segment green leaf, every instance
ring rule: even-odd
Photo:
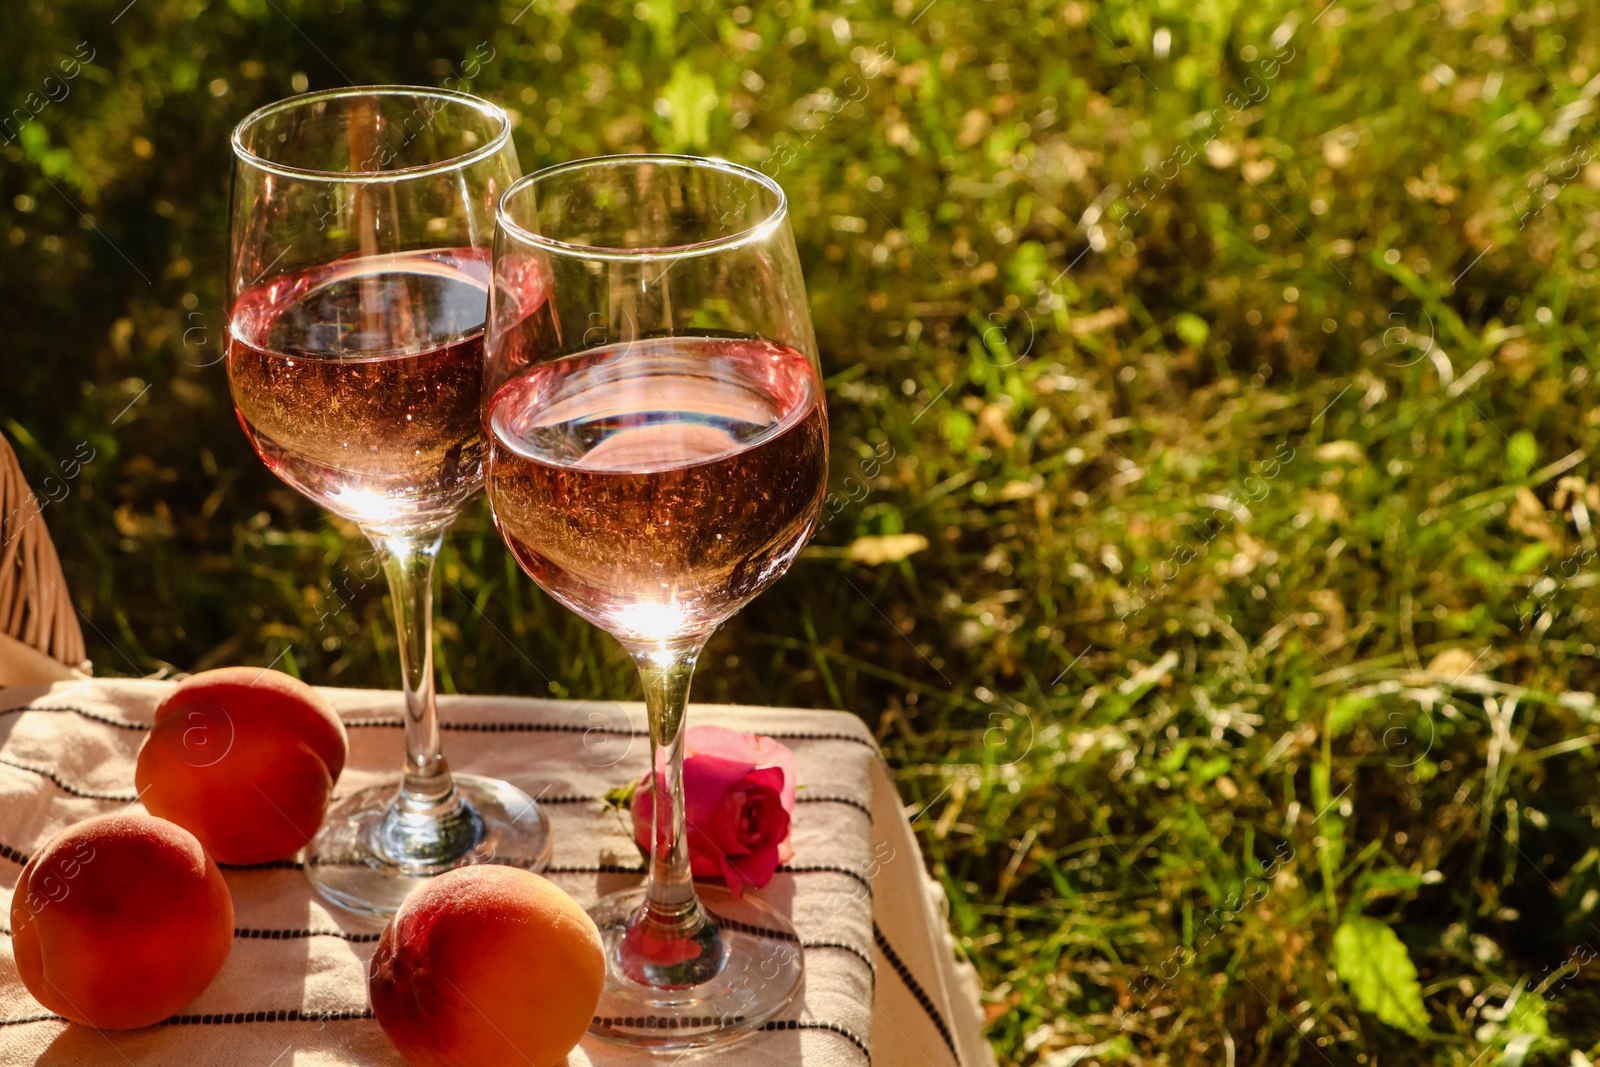
[[[673,66],[671,78],[663,89],[661,98],[665,103],[665,113],[670,122],[671,150],[680,151],[690,148],[705,148],[710,144],[709,115],[718,105],[719,100],[715,84],[709,76],[698,72],[693,64],[685,60],[680,60]]]
[[[608,805],[617,808],[631,808],[632,802],[640,784],[638,779],[634,779],[608,792],[603,796]]]
[[[1048,276],[1048,255],[1043,245],[1036,241],[1023,241],[1017,248],[1007,265],[1009,280],[1008,290],[1024,298],[1035,295]]]
[[[973,421],[964,411],[952,408],[945,415],[945,432],[952,449],[958,452],[964,450],[971,438],[975,428]]]
[[[1420,1033],[1428,1029],[1428,1020],[1415,967],[1404,945],[1390,927],[1374,919],[1358,916],[1343,922],[1335,932],[1333,961],[1338,975],[1350,989],[1360,1007],[1390,1026],[1412,1033]]]
[[[1551,553],[1549,546],[1542,542],[1534,542],[1521,549],[1513,558],[1508,568],[1513,574],[1528,574]]]
[[[672,0],[646,0],[642,3],[635,6],[635,13],[641,15],[651,29],[657,53],[665,58],[674,55],[674,39],[680,12]]]
[[[1556,1051],[1565,1043],[1549,1034],[1548,1008],[1545,998],[1520,981],[1501,1007],[1486,1006],[1482,1014],[1485,1024],[1479,1027],[1474,1036],[1481,1042],[1503,1049],[1503,1054],[1496,1062],[1503,1067],[1520,1067],[1530,1055],[1542,1051]]]
[[[1180,740],[1173,747],[1171,753],[1160,761],[1160,769],[1167,774],[1173,774],[1183,767],[1192,748],[1191,742],[1184,740]]]
[[[192,90],[198,83],[200,72],[200,65],[197,59],[190,57],[176,58],[171,67],[171,85],[174,93],[183,93]]]
[[[1506,453],[1507,463],[1514,479],[1519,481],[1526,478],[1538,459],[1538,447],[1536,439],[1531,431],[1524,429],[1513,434],[1507,444]]]
[[[1365,695],[1345,694],[1334,702],[1328,713],[1326,727],[1331,737],[1337,738],[1343,735],[1359,718],[1364,711],[1373,705],[1375,698]]]
[[[1204,344],[1209,335],[1209,327],[1206,321],[1198,316],[1190,313],[1179,313],[1174,322],[1174,330],[1180,340],[1192,348],[1199,348]]]
[[[1549,1032],[1547,1003],[1543,997],[1529,990],[1524,990],[1511,1006],[1505,1024],[1506,1029],[1514,1034],[1527,1034],[1537,1038],[1546,1038]]]
[[[1421,887],[1424,883],[1420,875],[1402,868],[1391,868],[1369,872],[1361,877],[1358,882],[1358,892],[1375,896],[1388,893],[1409,891]]]
[[[1231,768],[1231,761],[1227,755],[1218,755],[1202,762],[1197,758],[1190,759],[1188,768],[1199,784],[1207,783],[1219,777]]]
[[[1330,769],[1328,764],[1323,761],[1312,765],[1310,781],[1313,807],[1320,813],[1329,805],[1330,786]]]

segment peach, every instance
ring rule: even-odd
[[[139,752],[134,781],[146,808],[154,815],[171,820],[191,832],[217,862],[242,865],[267,862],[291,856],[308,842],[321,825],[332,790],[332,777],[320,756],[300,738],[270,726],[252,724],[238,731],[221,757],[209,762],[192,763],[194,747],[185,740],[187,732],[194,729],[182,715],[171,715],[157,722]]]
[[[604,954],[597,926],[569,895],[544,877],[509,866],[481,865],[454,869],[438,877],[407,899],[383,933],[369,969],[369,994],[376,1018],[404,1058],[415,1067],[548,1067],[562,1063],[588,1028],[605,982]]]
[[[231,896],[220,872],[193,835],[172,823],[137,813],[94,817],[66,828],[44,845],[25,867],[9,908],[16,964],[24,985],[45,1008],[78,1023],[102,1028],[125,1029],[151,1025],[177,1012],[194,1000],[216,976],[232,947],[234,914]]]
[[[307,684],[284,673],[252,667],[227,667],[202,672],[182,681],[157,709],[154,720],[158,724],[174,716],[182,719],[187,728],[183,736],[191,765],[222,759],[230,739],[260,724],[280,728],[299,738],[323,760],[331,779],[337,781],[346,760],[348,745],[346,729],[329,702]]]

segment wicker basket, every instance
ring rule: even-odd
[[[0,434],[0,684],[21,684],[70,677],[77,671],[87,671],[84,638],[39,501],[25,482],[16,456],[5,436]]]

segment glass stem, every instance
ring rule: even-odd
[[[685,754],[685,714],[696,661],[706,638],[701,635],[681,645],[664,645],[633,651],[645,694],[651,734],[651,755],[655,773],[656,802],[653,806],[652,848],[643,919],[654,937],[665,939],[692,937],[706,923],[694,891],[688,845],[686,840],[683,773]]]
[[[369,532],[369,536],[384,553],[384,568],[390,590],[398,637],[398,649],[406,706],[406,764],[398,801],[403,813],[438,818],[461,806],[442,750],[433,683],[432,612],[432,577],[434,564],[442,544],[442,531],[419,533]]]

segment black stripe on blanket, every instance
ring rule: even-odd
[[[548,866],[541,873],[547,876],[569,874],[615,874],[644,875],[648,871],[642,866],[611,864]],[[794,875],[805,874],[835,874],[852,878],[871,894],[872,890],[871,882],[860,871],[840,866],[820,865],[802,866],[784,865],[777,868],[777,873]],[[279,860],[259,864],[243,865],[218,864],[224,871],[241,871],[279,869],[303,870],[302,862],[291,860]],[[0,855],[5,855],[7,847],[0,843]],[[17,862],[26,863],[26,856]]]
[[[553,866],[547,867],[541,873],[547,876],[555,874],[622,874],[643,875],[647,873],[647,869],[642,866],[637,866],[614,864],[595,864],[593,865],[572,865],[559,867]]]
[[[337,938],[352,943],[367,943],[376,942],[382,937],[381,933],[356,933],[333,930],[312,930],[264,928],[236,928],[233,932],[234,937],[240,939],[267,940],[297,940],[315,937],[326,937]]]
[[[148,731],[152,728],[150,723],[133,722],[72,706],[48,706],[24,705],[0,710],[0,716],[32,711],[74,713],[88,719],[132,731]]]
[[[649,737],[648,731],[575,724],[532,722],[454,722],[441,719],[440,728],[447,731],[498,733],[542,732],[587,734],[593,732],[634,737]],[[43,712],[67,712],[130,731],[150,731],[151,723],[131,721],[72,706],[23,705],[0,710],[0,716],[32,711]],[[864,746],[876,753],[878,748],[871,740],[850,734],[831,733],[776,732],[764,735],[783,740],[851,743]],[[404,724],[400,718],[384,718],[345,719],[345,728],[401,728]]]
[[[718,914],[709,908],[703,908],[720,927],[755,936],[795,943],[801,943],[795,934],[785,931],[776,930],[737,920]]]
[[[320,1011],[304,1011],[297,1009],[234,1012],[198,1015],[178,1015],[161,1021],[157,1026],[220,1025],[278,1022],[314,1022],[371,1020],[375,1016],[370,1008]],[[870,1067],[871,1057],[866,1042],[846,1028],[834,1023],[791,1020],[777,1020],[765,1023],[761,1030],[769,1032],[811,1030],[833,1033],[849,1041],[862,1055]],[[63,1018],[52,1013],[0,1019],[0,1028],[45,1021],[66,1022]],[[709,1017],[706,1022],[715,1021]]]
[[[370,1008],[357,1009],[340,1009],[321,1011],[290,1009],[233,1012],[198,1015],[175,1015],[153,1025],[159,1026],[214,1025],[273,1022],[314,1022],[369,1020],[375,1017]],[[63,1017],[51,1014],[0,1019],[0,1027],[45,1021],[68,1022]]]
[[[101,792],[74,785],[47,768],[28,764],[0,755],[0,764],[44,777],[68,794],[82,798],[128,802],[139,799],[136,791]],[[828,803],[848,806],[871,818],[871,809],[860,800],[847,797],[798,795],[795,800],[799,803]],[[607,795],[541,795],[534,798],[539,804],[560,805],[592,803],[607,800]],[[333,793],[331,800],[337,801],[353,794]]]
[[[719,1016],[689,1017],[682,1019],[675,1019],[657,1016],[627,1017],[594,1016],[591,1021],[598,1026],[620,1026],[634,1028],[648,1028],[665,1030],[686,1028],[709,1027],[725,1021],[738,1023],[744,1020],[742,1016],[723,1017]]]
[[[75,786],[65,781],[50,769],[31,765],[0,755],[0,764],[46,778],[66,793],[80,798],[131,802],[138,799],[138,795],[133,789],[114,793],[94,791]]]
[[[855,809],[867,816],[870,821],[873,815],[870,808],[866,803],[854,798],[833,796],[810,796],[797,794],[796,799],[797,803],[828,803],[845,805]]]
[[[628,866],[616,864],[597,864],[580,866],[550,866],[539,872],[547,876],[559,874],[623,874],[642,875],[648,872],[643,866]],[[288,859],[246,865],[218,864],[225,871],[290,870],[303,870],[304,862]]]
[[[816,796],[796,795],[797,803],[819,804],[824,803],[846,805],[871,818],[872,814],[870,807],[862,801],[854,798],[834,796]],[[607,794],[591,795],[562,795],[550,796],[542,794],[533,798],[539,804],[561,805],[600,802],[608,799]],[[80,792],[76,795],[100,797],[106,799],[136,799],[131,793],[125,797]],[[332,801],[338,801],[352,794],[335,792],[332,797]],[[57,781],[69,792],[77,791]],[[1,757],[0,762],[7,762]],[[21,768],[31,770],[35,768]]]
[[[218,866],[224,871],[286,870],[300,870],[304,865],[295,860],[282,859],[252,864],[237,864],[219,863]]]
[[[295,940],[313,937],[329,937],[338,938],[351,942],[373,942],[379,940],[381,933],[347,933],[339,931],[328,931],[285,929],[248,928],[234,928],[233,937],[237,939],[282,940]],[[8,926],[0,925],[0,936],[13,937],[14,933]]]
[[[235,928],[233,938],[253,940],[299,940],[317,937],[337,938],[350,943],[375,943],[381,939],[381,933],[283,928]],[[865,965],[876,981],[876,968],[870,957],[857,947],[843,942],[829,941],[806,942],[802,940],[799,945],[806,951],[836,950],[850,954]],[[796,940],[791,934],[757,927],[718,915],[716,920],[722,925],[745,932],[752,932],[784,940]],[[14,934],[9,927],[0,923],[0,936],[10,937]]]
[[[44,777],[68,794],[82,798],[126,802],[130,803],[140,798],[136,791],[101,792],[74,785],[47,768],[28,764],[0,755],[0,764]],[[820,804],[825,803],[849,806],[872,819],[871,809],[862,801],[848,797],[799,795],[795,798],[798,803]],[[534,799],[540,804],[557,805],[582,804],[603,801],[608,798],[603,795],[540,795]],[[336,802],[352,794],[335,792],[331,799]]]
[[[555,805],[578,804],[600,801],[607,799],[604,795],[588,796],[566,795],[549,796],[545,795],[541,795],[531,798],[537,803],[543,805]],[[336,803],[354,795],[354,792],[336,792],[331,794],[330,803]]]
[[[831,1032],[845,1038],[861,1052],[870,1067],[871,1055],[865,1042],[845,1027],[830,1022],[791,1020],[773,1020],[761,1025],[760,1030],[767,1032],[798,1031],[805,1030]],[[601,1026],[614,1025],[651,1027],[655,1024],[650,1017],[603,1017],[595,1016],[594,1023]],[[667,1030],[679,1028],[683,1025],[691,1026],[712,1024],[718,1021],[718,1017],[710,1016],[685,1020],[658,1019],[660,1029]],[[731,1021],[738,1023],[737,1017]]]
[[[586,725],[533,722],[453,722],[441,718],[440,729],[468,732],[555,732],[587,734],[592,732],[622,736],[648,738],[648,731]],[[774,732],[763,735],[776,739],[787,740],[854,743],[867,747],[876,753],[878,748],[872,741],[852,734],[834,733]],[[371,726],[400,728],[403,724],[401,719],[383,719],[346,720],[346,728]]]
[[[875,943],[930,1019],[950,1051],[958,1066],[961,1062],[948,1025],[931,998],[887,940],[875,921],[874,936]]]
[[[782,865],[777,868],[777,873],[800,874],[807,874],[826,873],[842,875],[852,878],[864,888],[870,899],[873,889],[870,880],[861,872],[851,868],[829,865],[814,865],[804,866]]]
[[[764,1024],[761,1030],[771,1032],[804,1030],[823,1031],[836,1034],[846,1039],[859,1050],[870,1067],[872,1061],[871,1054],[865,1042],[859,1037],[847,1029],[837,1024],[826,1022],[791,1020],[774,1020]]]
[[[201,1015],[180,1015],[170,1017],[154,1025],[165,1026],[234,1024],[241,1023],[293,1021],[312,1022],[367,1020],[376,1017],[370,1008],[357,1009],[339,1009],[320,1011],[295,1009],[221,1013]]]
[[[876,968],[874,963],[868,955],[858,948],[843,942],[833,941],[825,941],[809,942],[801,941],[802,947],[808,952],[818,950],[835,950],[845,952],[853,956],[866,966],[871,975],[872,983],[875,988],[876,976]]]

